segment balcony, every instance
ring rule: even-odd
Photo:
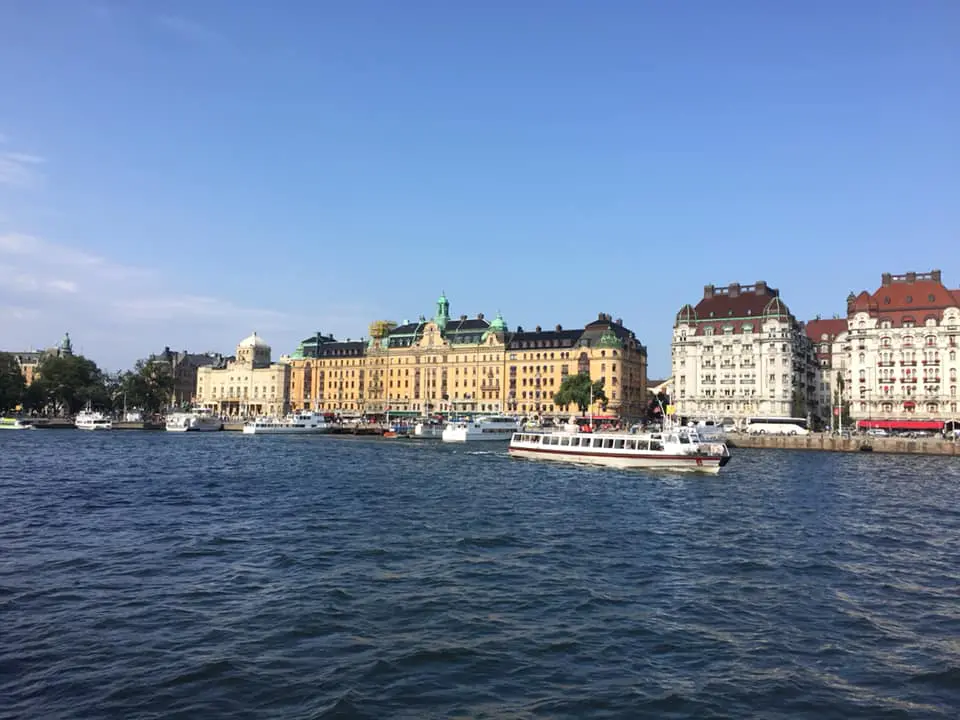
[[[755,379],[751,378],[744,378],[740,381],[742,385],[751,385],[755,384]]]
[[[917,382],[917,378],[915,377],[903,377],[905,378],[901,378],[901,382],[909,384],[916,384]]]
[[[900,363],[901,366],[911,367],[915,367],[917,363],[916,362],[915,360],[905,361],[907,360],[901,360]]]
[[[729,385],[735,384],[737,379],[733,378],[724,378],[720,380],[720,384]]]
[[[928,366],[936,366],[940,364],[940,360],[923,360],[921,365]]]
[[[876,364],[880,367],[893,367],[895,364],[895,362],[891,360],[882,360],[884,361],[880,361]]]

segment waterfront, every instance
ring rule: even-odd
[[[380,718],[465,717],[714,717],[819,718],[950,717],[960,702],[960,617],[954,594],[960,580],[960,469],[952,458],[740,449],[720,477],[658,475],[510,460],[504,449],[335,437],[243,437],[237,434],[8,433],[0,437],[0,500],[6,517],[0,527],[0,607],[6,620],[0,652],[0,717],[92,718],[175,717]]]

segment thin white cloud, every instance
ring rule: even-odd
[[[0,185],[18,188],[28,188],[35,187],[42,179],[42,175],[39,170],[39,166],[45,162],[43,158],[35,155],[20,152],[0,151]]]
[[[198,22],[179,15],[163,15],[156,18],[157,24],[168,33],[182,40],[199,44],[214,44],[223,42],[222,36]]]

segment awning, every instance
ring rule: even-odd
[[[944,426],[944,421],[906,420],[860,420],[858,423],[858,428],[863,429],[869,429],[873,428],[899,430],[942,430]]]

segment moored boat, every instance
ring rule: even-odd
[[[242,430],[243,434],[318,434],[332,432],[333,426],[327,422],[323,414],[309,411],[303,411],[284,418],[261,418],[245,423]]]
[[[449,422],[442,431],[441,437],[444,442],[504,441],[510,440],[514,433],[520,429],[520,423],[516,418],[503,415],[491,415],[476,418],[472,420],[461,420]]]
[[[579,433],[568,424],[561,430],[549,433],[520,431],[512,436],[508,451],[511,456],[530,459],[539,459],[606,466],[623,469],[637,468],[695,472],[715,474],[730,461],[730,454],[724,442],[707,441],[700,437],[695,428],[668,425],[660,431],[635,433],[615,432]]]
[[[441,439],[444,427],[443,423],[430,419],[419,420],[414,426],[412,437],[418,439]]]
[[[213,415],[211,411],[204,409],[199,409],[189,412],[178,412],[167,416],[165,427],[168,432],[208,432],[219,431],[223,429],[223,424],[221,420]]]
[[[74,424],[77,429],[88,430],[113,430],[112,420],[102,413],[87,409],[81,411],[76,415]]]
[[[31,421],[18,418],[8,417],[0,418],[0,430],[31,430],[36,428]]]

